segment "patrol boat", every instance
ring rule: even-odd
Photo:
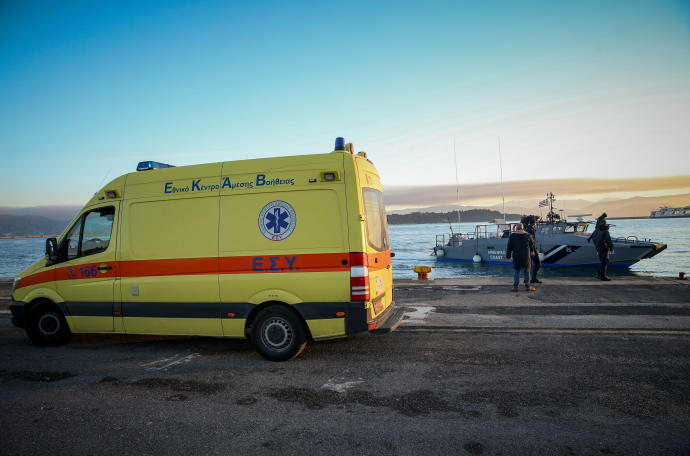
[[[561,220],[559,215],[554,212],[553,203],[555,199],[554,194],[549,194],[544,202],[550,209],[546,220],[537,224],[536,231],[537,245],[542,266],[553,267],[596,266],[600,263],[594,244],[588,241],[590,225],[594,223],[580,218],[576,221]],[[482,263],[496,265],[510,265],[512,261],[506,258],[506,250],[508,237],[517,224],[500,220],[495,223],[476,225],[474,233],[456,233],[437,235],[433,253],[438,261],[453,261]],[[666,244],[632,236],[612,238],[615,250],[610,256],[610,266],[623,267],[627,268],[641,260],[655,256],[668,247]]]

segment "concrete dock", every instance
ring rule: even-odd
[[[362,334],[343,340],[311,344],[299,359],[276,364],[262,360],[247,341],[208,338],[98,335],[78,336],[62,347],[41,348],[31,345],[22,331],[11,326],[6,312],[0,315],[0,427],[3,431],[2,454],[256,454],[499,455],[690,455],[690,282],[673,278],[623,277],[607,283],[588,279],[547,279],[536,292],[512,292],[509,279],[398,280],[395,289],[396,304],[405,310],[405,318],[397,332],[382,335]]]
[[[621,331],[637,331],[685,333],[690,330],[690,281],[671,278],[637,277],[622,277],[610,282],[603,282],[588,278],[576,278],[546,279],[535,292],[526,292],[521,284],[519,292],[512,292],[511,280],[502,278],[444,279],[431,281],[403,280],[396,281],[396,304],[410,309],[403,324],[409,329],[440,328],[462,331]]]

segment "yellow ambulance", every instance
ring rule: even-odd
[[[11,300],[12,323],[25,329],[29,338],[38,345],[54,345],[66,342],[75,333],[190,335],[237,338],[250,337],[260,355],[273,360],[289,360],[303,351],[308,340],[341,338],[354,333],[392,327],[394,320],[390,242],[379,174],[364,152],[354,153],[354,147],[339,137],[332,153],[234,161],[178,167],[156,162],[140,162],[136,172],[120,176],[98,191],[60,237],[46,240],[46,258],[35,262],[16,277]]]

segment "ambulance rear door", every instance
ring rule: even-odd
[[[365,239],[369,278],[369,288],[371,303],[371,316],[375,318],[387,309],[391,304],[393,299],[392,294],[393,284],[390,242],[383,194],[378,183],[378,176],[365,170],[365,183],[369,182],[373,187],[363,186],[361,190],[363,207],[365,219]]]

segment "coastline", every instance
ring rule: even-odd
[[[0,239],[18,239],[37,238],[49,238],[53,237],[57,238],[61,235],[56,235],[52,234],[54,235],[20,235],[4,236],[0,236]]]

